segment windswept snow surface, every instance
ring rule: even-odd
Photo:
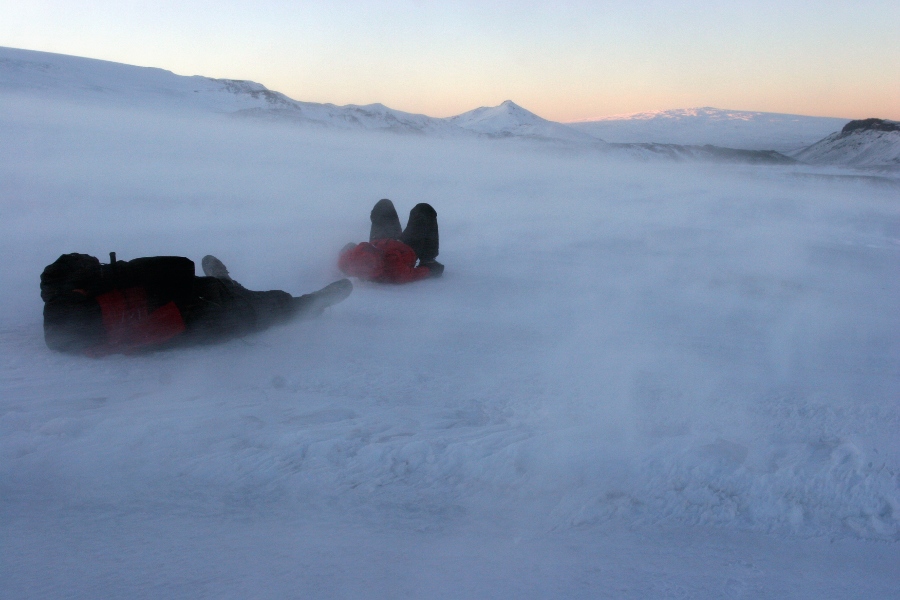
[[[0,99],[0,283],[5,295],[0,321],[0,598],[898,598],[900,539],[900,270],[900,190],[889,181],[798,176],[794,168],[627,162],[519,144],[310,129],[161,110],[134,110],[2,92]],[[426,200],[439,210],[445,277],[399,287],[359,283],[351,297],[316,321],[296,323],[216,346],[96,360],[52,353],[43,345],[38,275],[62,252],[120,256],[216,254],[247,287],[307,292],[335,279],[337,249],[368,234],[368,210],[381,197],[393,198],[401,213]]]
[[[653,111],[604,117],[597,119],[568,123],[570,127],[613,143],[646,143],[692,145],[711,145],[737,149],[791,151],[805,147],[842,128],[850,120],[830,117],[817,117],[774,113],[728,110],[709,107]]]

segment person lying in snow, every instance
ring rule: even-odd
[[[139,258],[129,261],[116,261],[114,252],[110,254],[110,264],[104,266],[93,256],[74,253],[62,255],[41,274],[45,342],[52,350],[98,356],[116,353],[132,353],[192,344],[212,343],[258,331],[292,319],[313,317],[349,296],[353,287],[348,279],[339,280],[314,293],[294,297],[283,291],[250,291],[233,280],[222,262],[213,256],[205,256],[201,264],[206,277],[196,277],[194,262],[185,257],[167,256]]]
[[[417,204],[410,212],[406,229],[401,231],[399,217],[392,202],[384,198],[375,204],[370,216],[371,221],[370,240],[359,244],[348,243],[340,253],[338,264],[341,271],[347,275],[382,283],[406,283],[430,277],[441,277],[445,266],[435,260],[439,253],[439,237],[436,211],[428,203]]]

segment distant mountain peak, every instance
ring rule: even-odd
[[[496,108],[504,108],[508,110],[522,110],[528,112],[530,112],[515,103],[511,100],[505,100]]]
[[[547,120],[520,106],[509,99],[496,106],[490,107],[481,107],[447,119],[447,121],[459,127],[479,134],[497,138],[516,137],[597,144],[603,142],[560,123]]]
[[[546,120],[514,103],[509,99],[496,106],[488,107],[480,107],[450,118],[450,120],[464,127],[470,128],[474,125],[479,123],[505,127],[527,123],[546,122]]]
[[[476,116],[486,118],[494,118],[504,116],[514,115],[518,118],[537,119],[542,121],[546,120],[517,104],[511,100],[506,100],[496,106],[483,106],[450,118],[457,119],[468,116]]]

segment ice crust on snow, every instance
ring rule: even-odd
[[[667,597],[887,598],[896,594],[896,560],[900,529],[900,318],[897,311],[900,234],[897,182],[805,167],[643,162],[608,154],[577,153],[511,136],[498,145],[480,137],[396,136],[337,128],[297,128],[278,120],[231,119],[230,113],[279,102],[258,84],[194,78],[179,97],[165,72],[109,66],[102,80],[55,63],[0,65],[0,72],[47,70],[62,84],[23,92],[23,80],[0,79],[0,207],[0,284],[5,291],[0,337],[0,594],[12,597],[291,597]],[[398,288],[359,283],[351,297],[316,321],[292,324],[221,345],[99,360],[54,354],[43,345],[38,274],[60,254],[75,251],[126,258],[162,254],[221,257],[235,278],[250,288],[304,293],[336,279],[335,256],[344,243],[366,238],[371,204],[392,197],[401,213],[424,200],[438,208],[445,277]],[[499,127],[530,118],[509,107],[475,114]],[[218,110],[185,110],[198,96]],[[391,109],[358,107],[384,122]]]

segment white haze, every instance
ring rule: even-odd
[[[900,528],[900,269],[900,193],[893,183],[795,173],[791,168],[613,161],[590,153],[562,153],[516,141],[432,140],[424,136],[326,131],[227,118],[84,107],[8,94],[0,97],[0,287],[0,596],[11,598],[897,598]],[[336,279],[336,252],[346,242],[366,239],[370,206],[387,196],[402,213],[425,200],[439,211],[444,278],[397,287],[358,283],[352,296],[316,321],[297,323],[215,346],[97,360],[51,353],[43,344],[38,276],[62,252],[85,252],[98,256],[217,255],[246,287],[305,293]]]

